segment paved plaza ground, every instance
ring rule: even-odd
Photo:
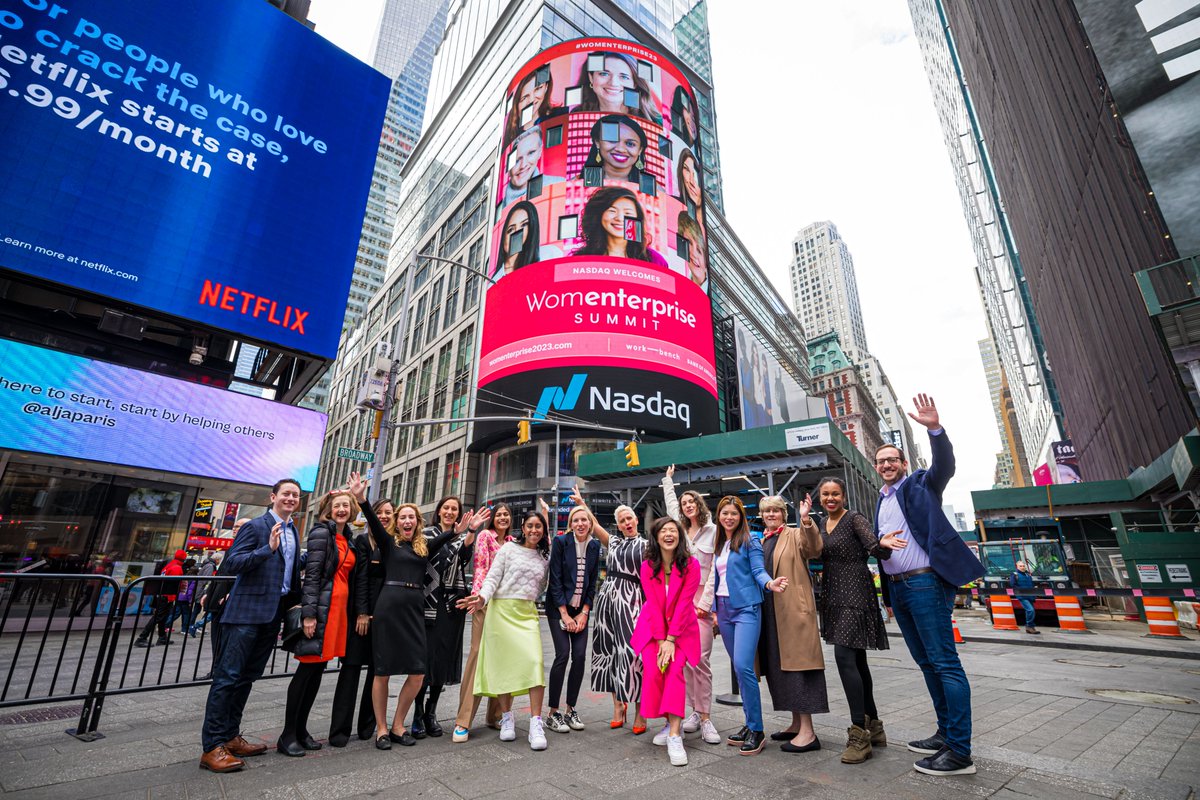
[[[608,730],[609,698],[585,692],[579,709],[589,729],[564,735],[549,733],[549,750],[532,753],[525,739],[526,708],[518,701],[518,741],[505,744],[480,724],[467,744],[452,744],[449,735],[383,753],[356,739],[345,749],[326,748],[297,760],[271,753],[251,760],[243,772],[219,776],[198,770],[199,734],[207,688],[195,687],[113,697],[105,705],[98,741],[85,744],[63,734],[75,718],[30,723],[31,709],[10,709],[0,715],[0,793],[15,800],[94,798],[262,798],[269,800],[331,800],[354,797],[439,798],[688,798],[960,798],[1193,798],[1200,776],[1200,641],[1149,640],[1137,626],[1097,623],[1098,634],[1078,637],[1047,630],[1040,638],[992,631],[985,619],[959,613],[961,630],[969,641],[960,650],[973,687],[976,775],[936,779],[916,773],[904,741],[933,733],[935,722],[922,678],[899,638],[891,638],[892,650],[871,655],[876,695],[892,744],[859,767],[839,763],[848,715],[830,651],[827,655],[831,713],[815,717],[822,751],[790,756],[771,744],[758,757],[739,757],[733,747],[705,745],[696,735],[688,737],[689,766],[671,768],[664,748],[653,747],[649,737]],[[244,724],[247,738],[273,743],[281,723],[287,680],[260,681],[251,698]],[[309,727],[323,740],[334,684],[328,675]],[[722,732],[731,732],[741,725],[740,708],[718,706],[713,713]],[[1160,693],[1180,699],[1168,705],[1144,695],[1102,696],[1096,690]],[[718,692],[729,688],[727,660],[717,652]],[[439,714],[448,730],[457,695],[443,699]],[[785,715],[767,713],[768,732],[784,725]]]

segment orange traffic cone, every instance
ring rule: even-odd
[[[990,600],[994,630],[1018,630],[1013,606],[1011,598],[1005,594],[992,594]]]
[[[1158,638],[1187,639],[1181,633],[1177,621],[1173,604],[1168,598],[1158,597],[1143,597],[1142,599],[1149,627],[1148,637]]]
[[[954,640],[955,644],[961,644],[966,642],[962,636],[956,620],[952,616],[952,624]]]
[[[1055,595],[1054,599],[1060,631],[1070,633],[1093,633],[1087,629],[1083,618],[1081,605],[1077,597],[1071,596],[1061,596]]]

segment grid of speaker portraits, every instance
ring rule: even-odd
[[[708,268],[698,114],[695,99],[682,75],[657,56],[628,42],[591,40],[585,45],[575,41],[550,49],[524,69],[513,82],[506,101],[490,271],[498,281],[531,264],[562,258],[583,257],[596,261],[617,257],[669,270],[708,293]]]

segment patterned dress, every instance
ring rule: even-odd
[[[827,643],[858,649],[889,650],[888,638],[878,605],[872,576],[867,567],[868,556],[886,560],[892,551],[880,545],[866,516],[853,511],[846,511],[832,531],[828,531],[828,518],[821,521],[824,546],[822,556],[823,571],[820,613],[822,635]]]
[[[648,540],[640,537],[610,536],[607,558],[607,576],[597,592],[594,620],[591,666],[591,687],[593,691],[615,694],[618,701],[635,704],[640,700],[642,672],[638,657],[630,643],[643,600],[639,574]]]

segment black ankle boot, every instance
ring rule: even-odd
[[[413,718],[408,732],[414,739],[422,739],[426,738],[426,732],[423,717],[423,709],[418,706],[414,706]]]
[[[423,715],[422,720],[427,735],[431,737],[441,737],[444,732],[436,717],[436,711],[427,708],[426,713]]]

